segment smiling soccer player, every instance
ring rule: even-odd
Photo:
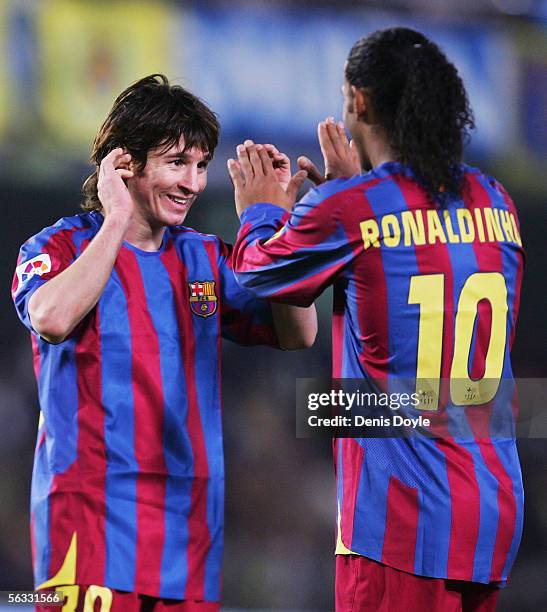
[[[61,589],[73,609],[93,609],[93,601],[101,599],[101,610],[160,610],[209,612],[219,609],[223,522],[224,476],[220,402],[220,336],[242,343],[297,348],[312,345],[316,331],[315,310],[281,306],[274,309],[237,285],[232,271],[232,248],[214,235],[201,234],[181,224],[207,183],[207,167],[217,145],[219,126],[215,116],[198,98],[160,75],[150,75],[120,94],[95,140],[92,158],[97,168],[84,185],[85,213],[61,219],[23,244],[13,284],[13,296],[19,316],[32,335],[42,419],[36,447],[31,498],[31,528],[36,589]]]

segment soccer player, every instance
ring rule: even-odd
[[[505,189],[494,179],[461,162],[465,140],[473,121],[464,86],[456,70],[436,45],[421,34],[402,27],[377,32],[355,43],[345,65],[343,117],[353,141],[348,143],[343,126],[330,119],[318,126],[328,180],[300,199],[280,232],[277,225],[293,204],[276,183],[266,150],[250,142],[238,147],[238,159],[228,161],[241,223],[233,259],[239,283],[261,297],[299,305],[310,305],[328,284],[334,286],[333,333],[333,377],[338,378],[368,378],[395,384],[405,378],[430,384],[426,400],[410,412],[434,417],[437,403],[440,409],[434,438],[419,432],[410,437],[336,439],[335,448],[339,526],[336,565],[336,607],[337,611],[420,610],[494,610],[499,588],[506,582],[520,542],[523,513],[523,489],[514,433],[493,436],[493,427],[512,418],[512,402],[492,399],[491,389],[512,378],[509,352],[514,338],[524,257],[515,207]],[[302,157],[298,163],[317,179],[319,171]]]
[[[312,345],[316,331],[315,310],[288,306],[273,308],[237,285],[232,268],[232,247],[213,235],[202,234],[180,224],[207,184],[207,168],[218,141],[219,126],[214,114],[195,96],[160,75],[151,75],[130,86],[117,98],[94,143],[92,159],[98,168],[84,184],[85,213],[63,218],[22,245],[13,285],[13,295],[19,317],[31,332],[41,412],[34,467],[31,500],[31,529],[36,589],[58,589],[66,596],[65,610],[90,609],[100,599],[102,611],[113,610],[219,610],[223,528],[224,477],[220,401],[220,335],[237,342],[295,348]],[[288,190],[295,188],[284,164],[279,178]],[[283,155],[272,151],[273,161]]]

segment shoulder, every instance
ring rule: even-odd
[[[185,243],[187,245],[193,245],[197,248],[201,245],[211,245],[207,248],[214,248],[221,256],[230,252],[233,246],[223,241],[218,235],[200,232],[192,228],[180,225],[182,226],[172,226],[169,228],[173,241],[177,244]]]
[[[463,175],[467,181],[478,181],[485,189],[489,190],[491,194],[495,194],[503,199],[509,208],[514,208],[514,204],[507,190],[499,180],[489,174],[484,172],[478,168],[466,164],[462,164]]]
[[[169,229],[172,237],[175,242],[217,243],[221,239],[214,234],[203,233],[190,227],[179,225],[181,226],[171,226]]]
[[[340,178],[327,181],[314,189],[315,192],[323,199],[334,197],[352,190],[366,188],[377,181],[370,171],[369,173],[360,174],[349,178]]]
[[[337,199],[335,198],[345,199],[351,192],[360,193],[374,187],[380,183],[384,183],[393,180],[393,174],[384,171],[380,172],[374,170],[348,178],[341,178],[328,181],[317,187],[311,190],[317,199],[323,201],[327,199]]]
[[[482,171],[482,170],[476,167],[465,164],[461,165],[463,176],[467,179],[479,180],[483,185],[491,188],[497,191],[501,194],[507,194],[507,191],[501,182],[491,175]]]
[[[367,191],[382,183],[393,180],[393,176],[379,176],[376,172],[372,171],[347,178],[330,180],[311,190],[298,202],[294,212],[301,218],[311,214],[326,227],[333,226],[342,218],[349,214],[351,215],[356,211],[360,210],[360,205],[367,196]]]
[[[77,237],[91,237],[99,230],[102,223],[102,216],[98,213],[82,213],[71,216],[62,217],[55,223],[45,228],[25,241],[23,247],[33,250],[39,250],[65,246],[69,248],[76,249]]]

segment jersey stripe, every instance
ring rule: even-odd
[[[358,330],[361,347],[355,347],[356,355],[348,356],[347,362],[359,363],[364,376],[369,376],[376,379],[385,379],[387,374],[386,369],[388,361],[389,334],[388,317],[388,295],[382,254],[380,249],[371,248],[367,251],[366,256],[361,255],[352,262],[352,270],[354,278],[359,280],[349,286],[354,290],[349,292],[348,300],[352,300],[355,305],[356,315],[355,319],[357,326],[354,335]],[[363,192],[360,214],[365,218],[374,218],[375,212],[365,192]],[[342,375],[351,377],[348,366]]]
[[[382,551],[382,561],[397,559],[401,569],[410,573],[414,572],[419,512],[418,490],[413,487],[408,487],[392,475],[389,480],[387,499],[387,511],[385,536]],[[404,529],[400,528],[404,525]]]
[[[435,443],[445,456],[447,461],[437,463],[440,469],[437,474],[442,477],[444,471],[447,485],[450,492],[450,513],[444,517],[440,508],[428,510],[438,513],[434,520],[444,527],[445,535],[440,535],[441,540],[448,541],[447,557],[443,560],[439,555],[435,563],[439,572],[469,580],[472,574],[473,557],[478,535],[479,503],[479,489],[475,475],[473,459],[465,449],[454,446],[446,430],[443,438],[437,439]],[[453,354],[455,309],[453,296],[455,291],[451,260],[447,246],[437,242],[433,245],[414,245],[418,272],[422,274],[435,274],[440,272],[444,273],[444,294],[445,308],[443,324],[441,378],[448,379],[450,375],[450,366]],[[395,180],[402,191],[409,210],[423,209],[426,205],[423,192],[416,182],[400,175],[396,175]],[[439,534],[432,535],[424,524],[424,554],[439,548]],[[446,402],[446,391],[441,386],[441,405]],[[437,546],[427,541],[431,539],[437,540]],[[431,258],[430,251],[435,248],[435,256]],[[427,232],[427,217],[425,223]]]
[[[206,596],[213,600],[220,599],[221,577],[220,571],[223,549],[223,524],[222,520],[215,519],[214,514],[219,512],[223,514],[223,507],[217,507],[212,498],[208,503],[208,519],[209,529],[212,535],[212,547],[207,560],[205,583]],[[211,389],[213,404],[219,406],[218,421],[219,431],[222,426],[221,417],[222,410],[221,393],[221,365],[222,361],[221,352],[221,317],[217,315],[216,372],[211,374],[211,381],[216,375],[216,385]],[[223,445],[221,435],[214,442],[213,454],[209,455],[210,461],[214,463],[214,474],[222,474],[222,479],[218,478],[210,486],[217,489],[220,499],[224,499]],[[218,258],[214,242],[204,242],[204,245],[217,288],[222,286],[217,263]],[[221,528],[214,529],[212,525],[217,525]],[[232,270],[230,259],[230,270]]]
[[[179,333],[182,340],[182,358],[184,366],[188,404],[188,411],[186,425],[192,449],[193,463],[193,477],[191,490],[187,554],[188,579],[185,587],[184,598],[200,600],[204,598],[205,561],[211,540],[205,518],[207,511],[207,481],[209,474],[205,444],[197,397],[195,366],[196,349],[193,325],[187,314],[183,312],[184,307],[189,307],[181,301],[188,295],[188,284],[189,280],[186,266],[179,257],[171,242],[161,256],[174,290],[175,303],[180,326]],[[181,265],[183,273],[180,275]]]
[[[134,409],[136,413],[134,439],[135,455],[139,468],[137,479],[137,535],[135,592],[160,593],[161,557],[165,537],[164,526],[166,473],[165,460],[163,454],[163,390],[159,357],[159,341],[148,309],[140,267],[135,253],[123,249],[119,254],[117,271],[127,298],[127,312],[131,332],[133,399]],[[145,388],[141,383],[142,379],[148,381]]]
[[[106,461],[104,439],[104,417],[97,391],[101,387],[100,338],[92,325],[83,329],[74,345],[78,396],[77,421],[77,458],[67,470],[54,476],[50,495],[50,524],[51,554],[48,577],[58,573],[67,553],[75,530],[78,542],[76,570],[76,583],[82,573],[94,579],[96,584],[101,584],[104,578],[105,556],[105,483]],[[85,478],[86,487],[84,491],[80,483]],[[55,491],[63,491],[63,495],[56,496]],[[99,317],[96,311],[90,316]],[[79,502],[83,496],[85,504]]]
[[[506,559],[510,548],[517,524],[516,515],[516,501],[513,489],[513,481],[509,476],[494,447],[490,444],[481,444],[481,452],[490,471],[497,479],[497,498],[498,512],[504,520],[498,520],[496,539],[492,556],[491,575],[493,580],[498,580],[502,578]],[[507,283],[511,282],[511,275],[507,267],[503,265],[502,253],[498,242],[491,244],[479,244],[475,246],[478,265],[481,270],[496,271],[504,274]],[[473,174],[469,179],[475,194],[474,201],[489,203],[492,207],[492,190],[486,188],[484,179],[480,180]],[[509,367],[509,372],[503,374],[510,376],[510,362],[508,358],[509,348],[507,348],[506,367]],[[512,305],[508,304],[508,312],[513,313]],[[508,329],[510,330],[512,326],[509,316]],[[509,291],[509,297],[513,291]],[[515,443],[511,440],[510,445]]]
[[[205,560],[204,595],[206,600],[216,600],[220,598],[220,561],[222,553],[223,527],[219,518],[223,513],[223,506],[214,501],[224,498],[223,451],[221,431],[222,425],[219,398],[219,367],[220,361],[218,327],[218,307],[214,322],[192,314],[193,332],[196,340],[195,353],[195,375],[197,383],[196,390],[200,420],[202,427],[209,479],[206,487],[205,518],[209,533],[211,547]],[[198,277],[210,280],[215,279],[215,287],[219,287],[214,262],[216,261],[215,244],[211,241],[203,241],[195,253],[195,273]],[[200,342],[204,335],[215,334],[218,341],[211,344],[206,360],[202,358]],[[210,406],[216,406],[212,411]]]
[[[35,548],[34,579],[36,585],[41,584],[49,578],[48,570],[50,565],[51,546],[49,537],[50,529],[50,512],[49,495],[53,478],[49,470],[47,458],[47,448],[45,444],[38,444],[35,452],[31,490],[31,499],[32,535]]]
[[[364,449],[354,439],[340,439],[339,443],[341,447],[339,452],[341,457],[341,465],[340,476],[342,480],[342,499],[340,500],[341,508],[341,538],[346,547],[352,550],[355,533],[355,516],[354,511],[361,479],[361,475],[363,468]]]
[[[386,507],[389,482],[389,475],[379,469],[374,460],[369,460],[371,446],[376,442],[372,439],[367,439],[364,451],[364,459],[360,468],[357,464],[352,472],[354,477],[360,474],[359,478],[354,481],[358,483],[357,496],[359,502],[355,507],[353,522],[353,536],[349,549],[362,554],[366,551],[366,556],[381,560],[386,522]],[[352,439],[350,443],[356,443]],[[347,473],[347,462],[345,465]]]
[[[168,273],[164,266],[158,267],[154,257],[140,257],[139,262],[146,298],[153,324],[156,330],[163,330],[163,335],[158,336],[158,344],[164,404],[163,408],[164,418],[162,437],[162,444],[167,471],[165,499],[165,532],[170,536],[165,538],[162,551],[160,596],[168,597],[167,585],[180,584],[179,598],[183,597],[188,571],[185,550],[188,540],[188,523],[190,491],[191,455],[190,441],[184,426],[188,411],[183,363],[179,349],[173,352],[173,345],[167,341],[166,336],[175,338],[179,347],[180,337],[177,316],[174,306],[173,292]]]
[[[106,559],[105,582],[124,590],[133,591],[135,587],[137,532],[137,482],[138,464],[135,454],[135,411],[132,382],[131,362],[132,358],[131,334],[126,295],[118,273],[114,269],[111,281],[107,283],[102,299],[98,305],[101,336],[102,402],[105,412],[104,434],[107,457],[107,467],[105,485],[106,504],[108,509],[106,517]],[[114,306],[118,315],[115,320],[108,316],[108,310]],[[125,393],[124,401],[119,401],[121,388]],[[123,334],[115,334],[111,332],[114,326]]]

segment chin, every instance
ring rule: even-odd
[[[171,211],[163,213],[161,220],[163,224],[167,226],[171,226],[182,225],[189,211],[188,210],[181,212],[177,212]]]
[[[177,215],[173,215],[171,220],[168,224],[168,225],[175,226],[182,225],[186,219],[187,213],[183,213],[185,214]]]

